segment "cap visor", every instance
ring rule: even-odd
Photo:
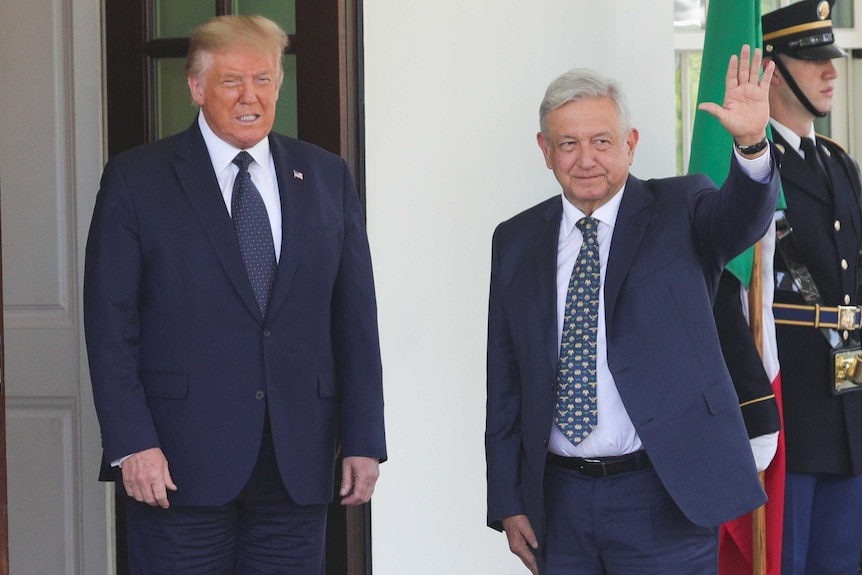
[[[796,50],[792,52],[787,52],[787,55],[798,59],[809,60],[824,60],[849,56],[846,52],[835,44],[828,44],[819,46]]]

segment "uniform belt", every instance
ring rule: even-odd
[[[652,465],[645,451],[641,450],[625,455],[612,457],[590,458],[569,457],[548,453],[548,464],[554,466],[577,471],[584,475],[592,477],[605,477],[622,473],[631,472],[651,468]]]
[[[828,328],[840,330],[858,330],[862,324],[862,308],[858,306],[848,306],[826,307],[818,305],[800,305],[773,303],[773,313],[776,324],[787,325],[805,326],[819,328]]]

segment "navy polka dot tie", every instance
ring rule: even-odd
[[[262,316],[265,317],[269,302],[271,288],[275,274],[276,264],[273,237],[267,210],[258,190],[252,181],[248,169],[253,159],[247,152],[242,151],[232,160],[239,168],[233,188],[231,203],[232,217],[242,259],[246,268],[247,274]]]
[[[598,221],[590,217],[584,217],[575,224],[583,234],[583,242],[572,272],[567,292],[559,361],[555,418],[556,423],[568,440],[576,446],[590,434],[597,424],[596,375],[596,354],[600,281],[600,263],[597,236]]]

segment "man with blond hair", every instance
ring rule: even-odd
[[[87,346],[104,451],[103,479],[115,479],[127,513],[131,571],[143,574],[271,573],[305,575],[323,571],[326,509],[333,496],[337,449],[342,457],[341,504],[354,506],[369,501],[377,480],[379,463],[386,458],[376,304],[367,238],[352,175],[342,159],[311,145],[271,132],[283,73],[281,60],[288,38],[276,24],[260,16],[220,16],[199,27],[192,36],[187,64],[188,86],[201,113],[185,132],[116,156],[105,167],[87,244],[84,297]]]

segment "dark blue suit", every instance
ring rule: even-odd
[[[331,502],[337,443],[343,455],[385,459],[381,373],[374,288],[364,223],[352,177],[342,159],[314,146],[272,133],[269,138],[281,199],[283,240],[267,318],[262,320],[249,283],[232,225],[197,121],[184,133],[117,155],[105,167],[87,245],[84,298],[86,335],[96,408],[101,426],[105,462],[155,446],[162,448],[179,491],[169,494],[172,506],[219,506],[235,498],[249,480],[259,452],[267,408],[280,475],[290,496],[300,505]]]
[[[734,159],[728,179],[720,193],[705,176],[645,181],[629,176],[614,229],[604,286],[608,363],[624,405],[666,491],[690,521],[699,526],[714,526],[752,510],[766,500],[757,475],[734,389],[723,360],[712,315],[712,304],[720,273],[726,262],[761,237],[771,223],[778,192],[776,171],[769,185],[760,185],[743,175]],[[504,517],[526,513],[542,545],[545,508],[555,504],[543,498],[548,438],[552,423],[558,358],[556,296],[556,256],[563,201],[558,195],[502,223],[494,234],[488,340],[488,402],[486,437],[489,525],[499,529]]]

